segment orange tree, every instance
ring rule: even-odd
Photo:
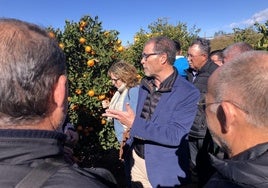
[[[89,16],[85,16],[81,18],[79,22],[73,22],[67,21],[63,31],[59,29],[48,28],[50,37],[56,37],[60,46],[66,55],[69,86],[69,94],[68,98],[69,104],[68,114],[71,121],[75,126],[80,135],[79,147],[78,152],[83,153],[84,157],[90,157],[88,153],[94,147],[98,149],[108,149],[118,147],[112,125],[107,122],[101,115],[104,111],[101,105],[101,101],[112,96],[113,94],[112,84],[107,76],[107,72],[112,63],[116,61],[120,58],[120,54],[124,49],[118,37],[118,32],[114,30],[108,31],[102,29],[102,23],[98,21],[98,17],[93,18]]]

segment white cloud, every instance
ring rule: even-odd
[[[252,17],[246,20],[240,22],[234,23],[232,23],[228,26],[231,28],[239,27],[237,28],[239,28],[243,26],[247,26],[245,27],[251,26],[256,22],[260,23],[264,21],[268,20],[268,8],[266,9],[254,14]]]

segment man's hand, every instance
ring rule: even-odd
[[[122,111],[118,110],[107,109],[103,115],[102,113],[102,116],[111,117],[119,120],[121,124],[122,124],[128,127],[129,128],[131,128],[135,118],[135,114],[133,110],[127,102],[126,107],[126,111]]]

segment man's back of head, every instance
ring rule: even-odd
[[[207,103],[212,102],[216,104],[221,104],[222,113],[219,115],[219,109],[215,108],[215,110],[211,105],[209,111],[214,111],[217,115],[218,120],[226,127],[232,127],[232,124],[237,126],[232,128],[232,132],[225,132],[225,145],[228,147],[229,155],[232,156],[248,148],[260,143],[268,142],[268,138],[267,134],[268,128],[268,83],[268,52],[262,51],[249,51],[240,55],[231,62],[223,65],[213,73],[209,80],[208,88]],[[236,139],[245,140],[242,142],[235,142],[228,140],[232,137],[227,136],[232,134]],[[214,121],[209,127],[214,134],[215,132],[216,123]],[[212,113],[208,113],[208,120],[212,122],[211,119],[213,115]],[[256,135],[247,139],[241,137],[246,137],[253,134]],[[222,136],[216,136],[216,138],[223,138],[221,133],[218,134]],[[231,115],[236,112],[241,115]],[[243,129],[243,132],[235,131],[236,130]],[[234,109],[231,112],[230,109]]]
[[[46,31],[35,25],[14,19],[0,19],[0,97],[0,128],[9,128],[14,127],[19,128],[20,125],[25,124],[29,125],[33,122],[39,121],[50,114],[53,109],[53,105],[52,91],[56,83],[61,75],[65,75],[66,71],[65,58],[63,53],[55,40],[49,37]]]
[[[244,52],[253,50],[253,47],[249,44],[245,42],[239,42],[235,43],[226,47],[223,52],[224,63],[232,61],[233,57],[234,58],[240,54]]]
[[[63,151],[64,135],[58,131],[64,121],[67,110],[67,83],[65,57],[63,52],[59,47],[55,39],[50,38],[45,30],[33,24],[13,19],[0,19],[0,124],[0,141],[1,145],[0,156],[0,170],[6,172],[0,174],[0,183],[1,187],[30,187],[113,187],[117,186],[113,176],[109,171],[100,169],[91,169],[85,170],[68,165],[63,159]]]

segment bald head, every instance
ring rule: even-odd
[[[239,42],[235,43],[231,45],[230,45],[223,51],[223,55],[224,63],[232,61],[232,60],[240,54],[244,53],[244,52],[253,50],[253,47],[249,44],[245,42]]]
[[[229,100],[235,101],[236,103],[240,104],[242,108],[249,112],[248,115],[248,121],[255,125],[263,126],[267,125],[268,119],[268,77],[268,52],[264,51],[248,51],[241,54],[230,63],[225,64],[213,73],[209,80],[208,85],[208,92],[214,97],[216,101]]]

